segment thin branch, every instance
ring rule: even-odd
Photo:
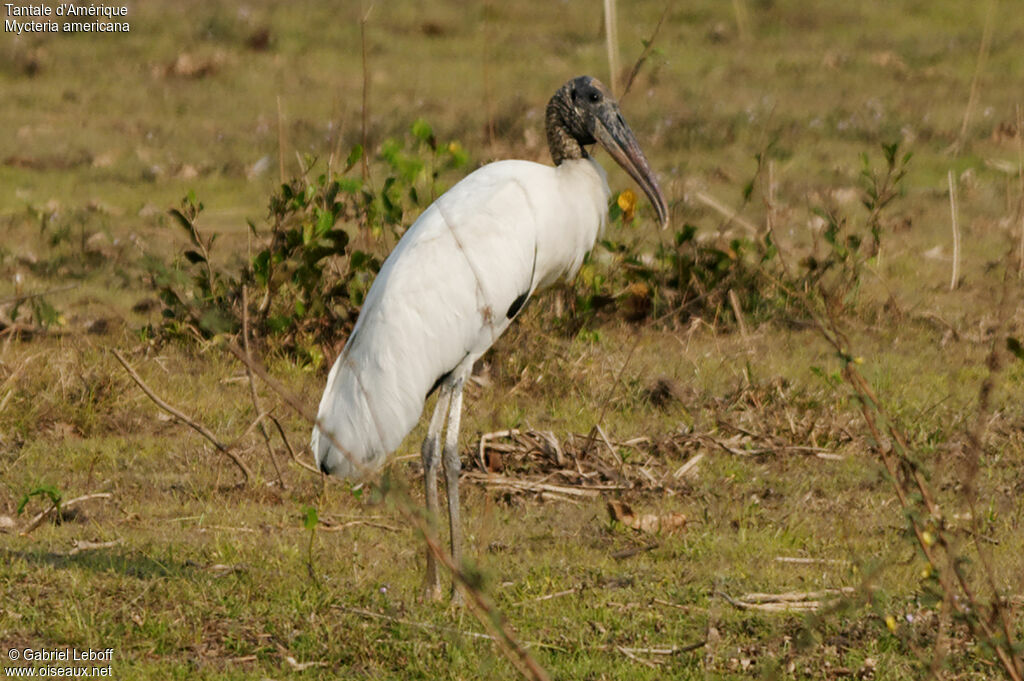
[[[266,428],[261,419],[258,426],[266,447],[268,456],[276,472],[281,489],[287,489],[281,470],[276,460],[270,438]],[[248,310],[247,287],[243,284],[242,291],[242,308],[243,324],[242,333],[244,350],[247,356],[251,356],[249,340],[249,327]],[[247,363],[245,369],[249,384],[251,400],[257,414],[263,413],[256,388],[254,376]]]
[[[272,415],[269,415],[270,420],[272,421],[277,429],[280,436],[286,447],[293,462],[300,466],[300,467],[313,473],[319,477],[323,477],[322,471],[299,459],[296,453],[287,437],[281,424],[277,418]]]
[[[951,219],[953,239],[952,274],[951,275],[950,290],[953,291],[958,287],[959,275],[960,247],[960,232],[958,222],[958,214],[956,196],[956,185],[952,168],[947,173],[951,214]]]
[[[1019,102],[1016,106],[1016,131],[1018,159],[1018,170],[1019,190],[1017,215],[1020,225],[1020,239],[1018,249],[1018,273],[1020,277],[1024,277],[1024,112]]]
[[[495,641],[495,637],[491,635],[477,632],[471,632],[441,625],[399,618],[359,608],[340,605],[335,605],[334,608],[366,618],[386,621],[427,630],[441,631],[455,634],[469,638],[474,638]],[[523,646],[549,649],[564,652],[569,652],[561,647],[541,642],[524,642]]]
[[[366,37],[366,25],[374,6],[372,2],[369,7],[363,14],[360,20],[360,33],[362,68],[362,91],[361,114],[361,140],[363,152],[361,158],[362,180],[367,183],[369,177],[369,170],[367,157],[369,152],[368,141],[369,97],[370,80],[367,56]]]
[[[671,5],[666,5],[650,37],[644,43],[644,48],[634,65],[627,79],[622,93],[619,97],[620,102],[629,93],[634,81],[653,48],[655,40],[668,13]]]
[[[8,298],[0,300],[0,305],[5,305],[15,303],[20,303],[28,300],[74,289],[80,286],[76,283],[48,289],[44,291],[18,295]]]
[[[708,194],[702,191],[697,191],[694,195],[696,199],[706,206],[711,208],[722,215],[726,221],[723,226],[723,229],[734,222],[744,228],[752,238],[759,234],[759,229],[751,222],[739,214],[739,211],[727,207],[715,198]]]
[[[984,69],[988,56],[993,30],[996,5],[996,0],[990,0],[974,72],[971,83],[968,100],[965,110],[960,131],[956,139],[947,151],[955,155],[959,155],[965,144],[970,120],[977,102],[980,76]]]
[[[609,82],[613,97],[617,96],[618,90],[619,66],[619,53],[617,27],[616,0],[603,0],[606,46],[609,64],[610,77]]]
[[[118,350],[114,349],[113,354],[118,361],[125,369],[134,381],[151,400],[159,407],[193,429],[213,444],[216,449],[228,457],[237,466],[244,476],[244,483],[248,483],[252,476],[251,472],[244,462],[229,448],[218,440],[215,435],[204,426],[187,416],[182,412],[169,404],[158,396],[154,392],[140,377]]]
[[[113,497],[113,493],[96,493],[82,496],[66,501],[61,502],[60,505],[54,504],[38,514],[32,519],[20,533],[20,536],[26,536],[34,530],[47,518],[57,512],[59,507],[61,513],[71,507],[83,502],[99,499],[108,499]]]
[[[278,142],[279,170],[279,180],[280,184],[285,184],[285,178],[284,145],[285,145],[283,116],[280,95],[277,95]]]

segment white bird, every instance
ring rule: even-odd
[[[438,517],[437,472],[440,458],[445,468],[453,562],[461,566],[461,534],[458,486],[460,463],[457,445],[464,384],[475,362],[496,341],[536,291],[562,280],[572,280],[605,225],[610,192],[604,171],[584,147],[598,141],[646,192],[664,228],[668,220],[667,206],[646,159],[613,98],[599,81],[584,75],[569,81],[554,94],[546,109],[547,138],[555,167],[515,159],[491,163],[468,175],[429,206],[400,239],[371,286],[354,329],[328,377],[310,442],[318,465],[326,474],[360,479],[378,469],[415,426],[431,393],[440,390],[422,450],[428,518]],[[428,546],[424,595],[439,598],[441,586],[435,559]],[[447,419],[447,430],[442,451],[441,431]],[[452,599],[459,599],[453,584]]]

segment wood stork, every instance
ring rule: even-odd
[[[569,81],[555,93],[546,108],[546,132],[554,167],[520,160],[493,162],[471,173],[430,205],[405,233],[380,270],[367,295],[355,327],[329,375],[310,442],[319,468],[327,474],[358,478],[377,470],[417,423],[430,394],[440,391],[421,451],[428,518],[438,517],[437,465],[443,460],[447,488],[453,563],[462,564],[458,482],[460,471],[458,441],[464,384],[476,360],[497,340],[537,290],[574,276],[605,225],[610,192],[604,171],[584,148],[598,141],[646,192],[664,228],[669,212],[655,177],[616,101],[598,80],[583,75]],[[435,558],[427,547],[424,596],[440,598],[441,586]],[[442,449],[441,431],[448,422]]]

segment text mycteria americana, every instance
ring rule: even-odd
[[[360,478],[378,469],[415,426],[431,393],[440,390],[422,450],[428,517],[436,518],[438,510],[437,471],[441,460],[445,469],[453,562],[461,565],[461,532],[458,485],[460,462],[457,446],[464,384],[476,360],[495,342],[537,290],[574,276],[605,225],[610,192],[603,169],[588,154],[585,147],[598,141],[646,192],[663,227],[668,222],[668,209],[657,182],[618,105],[600,82],[586,75],[569,81],[554,94],[546,109],[547,140],[555,166],[515,160],[490,163],[467,176],[429,206],[401,238],[371,286],[354,329],[328,377],[311,443],[318,466],[327,474]],[[424,592],[427,597],[438,598],[442,590],[435,560],[428,547]],[[442,450],[441,430],[448,421]]]

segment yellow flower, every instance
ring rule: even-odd
[[[887,615],[885,618],[885,622],[887,627],[890,631],[895,632],[897,627],[897,623],[895,617],[891,615]]]
[[[634,192],[628,188],[619,193],[616,201],[618,206],[622,210],[623,216],[623,223],[630,223],[634,217],[636,205],[636,196]]]

